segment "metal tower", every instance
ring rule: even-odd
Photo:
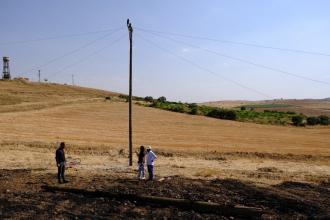
[[[9,57],[3,57],[3,80],[9,80],[11,79],[9,65]]]

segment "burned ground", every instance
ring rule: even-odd
[[[228,206],[236,205],[259,208],[265,213],[262,218],[276,217],[289,218],[330,217],[330,186],[292,182],[285,182],[271,186],[258,186],[250,182],[245,182],[233,179],[214,179],[210,180],[196,179],[190,179],[174,176],[164,178],[151,182],[138,180],[130,178],[122,178],[115,174],[88,176],[69,176],[70,183],[58,185],[55,175],[39,170],[19,169],[21,170],[1,170],[0,189],[1,219],[28,219],[32,218],[45,219],[120,219],[134,218],[139,219],[147,218],[152,219],[228,219],[232,216],[223,216],[212,213],[200,213],[193,210],[186,210],[173,206],[164,207],[158,204],[139,204],[135,201],[106,197],[93,197],[74,193],[45,191],[41,186],[56,186],[89,190],[97,190],[125,194],[134,194],[185,199],[196,201],[214,202]]]

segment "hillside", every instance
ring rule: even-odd
[[[86,144],[120,146],[127,144],[127,102],[116,97],[116,93],[99,90],[55,84],[48,84],[30,83],[15,81],[5,82],[0,82],[2,100],[0,119],[0,129],[2,140],[11,140],[52,142],[66,140],[79,144]],[[192,148],[225,151],[246,151],[295,153],[299,154],[304,153],[312,154],[317,153],[325,154],[329,153],[330,139],[324,137],[330,134],[330,129],[325,127],[317,127],[313,129],[271,126],[214,119],[201,116],[169,112],[153,108],[135,105],[133,113],[134,127],[134,137],[136,145],[145,144],[151,144],[157,146],[183,149]],[[113,96],[112,101],[105,101],[104,96]]]
[[[44,83],[28,82],[23,80],[1,81],[0,79],[0,112],[7,112],[20,111],[42,109],[42,108],[89,100],[91,99],[100,98],[104,99],[104,97],[109,96],[118,96],[118,94],[116,93],[100,90],[81,87],[75,86],[64,85],[52,83]]]
[[[252,101],[246,101],[242,100],[232,101],[218,101],[201,103],[203,104],[211,106],[229,108],[240,108],[241,106],[245,106],[249,108],[253,108],[257,111],[272,110],[281,111],[285,112],[290,111],[304,114],[308,116],[312,116],[325,115],[330,116],[330,98],[323,99],[284,99],[274,100]]]
[[[197,215],[202,219],[218,219],[219,215],[232,216],[224,213],[217,214],[186,210],[166,205],[162,207],[157,204],[140,205],[126,196],[120,199],[108,198],[92,198],[88,195],[45,191],[42,186],[58,186],[54,156],[55,149],[61,141],[66,141],[67,167],[66,175],[70,182],[59,186],[91,191],[120,192],[126,195],[136,192],[144,195],[214,202],[225,206],[229,204],[231,210],[235,205],[253,207],[269,212],[273,216],[285,218],[302,216],[306,218],[315,214],[326,216],[330,209],[329,196],[328,190],[330,185],[330,126],[303,127],[279,126],[223,120],[197,115],[177,113],[135,104],[133,108],[133,151],[137,151],[140,145],[150,145],[158,157],[155,163],[156,181],[140,181],[136,179],[137,158],[134,152],[133,167],[128,167],[128,104],[115,93],[92,89],[53,84],[30,83],[13,81],[7,82],[0,81],[1,92],[0,119],[0,205],[6,216],[16,219],[50,218],[59,213],[65,219],[75,216],[90,219],[97,215],[105,219],[116,216],[120,219],[139,215],[141,219],[166,216],[174,218],[178,215],[191,217]],[[105,100],[104,96],[112,96],[111,101]]]
[[[99,90],[55,84],[31,83],[16,81],[5,82],[0,81],[1,103],[0,112],[8,112],[8,114],[0,114],[1,122],[0,131],[4,140],[15,135],[15,139],[34,141],[51,141],[70,140],[79,143],[84,143],[122,145],[126,145],[127,121],[127,103],[115,98],[110,102],[105,102],[104,96],[116,96],[116,93]],[[135,140],[138,145],[145,143],[166,147],[177,147],[182,148],[189,147],[219,149],[223,151],[234,146],[239,150],[276,152],[281,151],[295,153],[287,149],[306,147],[305,151],[312,153],[318,148],[321,152],[328,152],[329,140],[322,138],[330,129],[323,128],[317,129],[289,128],[234,122],[176,113],[140,106],[134,106],[134,134]],[[55,132],[53,127],[60,127]],[[308,146],[313,146],[313,149],[308,149]],[[300,149],[296,153],[301,153]],[[13,128],[16,132],[12,133]]]

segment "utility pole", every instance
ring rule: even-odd
[[[38,70],[38,74],[39,84],[41,81],[41,75],[40,70]]]
[[[74,74],[72,74],[72,86],[74,86]]]
[[[130,50],[129,53],[129,93],[129,130],[129,166],[132,166],[132,40],[133,28],[128,18],[127,20],[127,25],[129,33]]]

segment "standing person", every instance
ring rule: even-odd
[[[147,167],[149,176],[148,180],[153,180],[154,178],[153,167],[154,169],[154,161],[157,157],[151,149],[151,146],[148,146],[147,149],[146,160],[147,158]]]
[[[66,162],[64,149],[65,147],[65,143],[63,142],[61,142],[59,147],[56,151],[56,157],[55,157],[58,169],[58,182],[61,183],[61,177],[63,181],[63,183],[67,183],[69,181],[65,180],[64,172],[65,174],[65,162]]]
[[[145,170],[144,166],[145,162],[145,157],[146,151],[145,153],[145,148],[144,146],[140,146],[140,150],[138,154],[138,178],[141,179],[145,179]]]

